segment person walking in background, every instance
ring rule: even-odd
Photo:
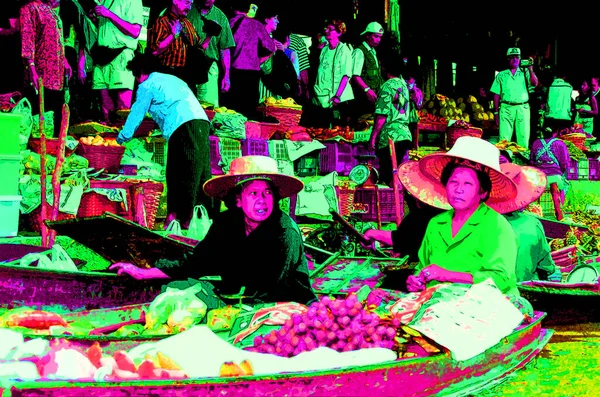
[[[538,79],[534,72],[532,64],[525,68],[521,66],[521,49],[514,47],[508,49],[507,54],[509,64],[509,68],[498,73],[495,78],[490,90],[494,95],[494,107],[496,110],[496,122],[499,127],[499,140],[512,141],[514,133],[516,136],[516,143],[521,146],[527,148],[529,147],[530,131],[531,127],[530,120],[529,87],[536,87],[538,84]]]
[[[197,95],[200,102],[208,103],[212,104],[215,108],[220,106],[219,95],[219,91],[227,92],[230,87],[231,48],[235,47],[235,44],[229,21],[223,11],[219,8],[215,6],[215,0],[199,0],[192,7],[187,17],[194,27],[199,36],[201,41],[206,49],[206,55],[212,63],[209,70],[207,83],[197,86]],[[221,30],[217,29],[210,22],[214,22]]]
[[[353,74],[352,53],[350,46],[340,40],[341,36],[347,32],[346,24],[340,20],[334,20],[327,23],[324,30],[324,36],[327,42],[321,50],[313,90],[314,95],[311,104],[304,109],[300,125],[327,128],[334,126],[347,126],[350,114],[349,104],[354,98],[353,90],[349,81]]]
[[[366,114],[372,114],[376,103],[379,90],[383,83],[380,64],[377,55],[376,48],[379,47],[384,31],[382,26],[377,22],[371,22],[361,34],[364,39],[362,43],[354,50],[352,56],[353,65],[352,86],[356,96],[352,102],[353,114],[353,123],[356,123],[360,117]]]
[[[574,124],[581,124],[584,131],[589,134],[593,134],[594,128],[594,119],[598,114],[598,106],[596,98],[593,94],[589,79],[584,79],[581,84],[579,96],[575,100],[575,108],[576,110]]]
[[[563,140],[557,138],[559,131],[554,131],[548,128],[543,131],[543,137],[535,141],[532,146],[530,154],[530,165],[538,168],[546,174],[547,178],[547,185],[554,197],[558,198],[560,202],[555,207],[555,213],[557,220],[561,220],[563,216],[560,207],[564,204],[566,192],[568,191],[569,183],[566,177],[570,159],[568,148]]]
[[[138,39],[141,32],[143,21],[143,11],[142,0],[103,0],[93,9],[92,14],[98,22],[98,40],[91,53],[94,64],[92,89],[100,92],[101,113],[104,123],[110,123],[112,115],[116,110],[127,109],[131,108],[135,79],[132,73],[127,68],[128,62],[133,59],[135,51],[138,45]]]
[[[250,0],[233,0],[232,5],[234,15],[229,21],[236,45],[232,53],[230,74],[231,86],[228,93],[223,96],[223,105],[240,113],[249,119],[261,121],[263,117],[261,112],[257,111],[259,100],[259,85],[261,73],[260,69],[261,59],[266,59],[277,50],[275,42],[270,36],[262,23],[247,16],[250,6]]]
[[[417,86],[415,78],[410,75],[406,80],[410,98],[409,128],[414,137],[415,136],[419,121],[420,118],[418,112],[423,106],[424,97],[421,89]]]
[[[559,132],[571,126],[573,122],[573,118],[574,102],[572,96],[573,86],[567,82],[565,74],[559,69],[557,69],[552,83],[549,87],[544,110],[544,128],[549,128],[555,132]]]
[[[385,59],[385,63],[383,69],[387,79],[381,88],[375,105],[374,122],[369,142],[369,149],[374,150],[379,162],[379,181],[391,187],[393,186],[393,180],[394,176],[390,152],[389,139],[394,142],[396,155],[396,162],[398,166],[408,160],[408,152],[413,146],[412,134],[409,128],[410,96],[406,82],[402,76],[403,63],[399,54],[394,54]]]
[[[209,139],[210,123],[206,113],[189,87],[184,81],[173,75],[155,72],[159,65],[157,59],[149,53],[139,54],[128,64],[139,83],[136,94],[136,100],[126,121],[117,138],[118,144],[130,141],[148,112],[157,125],[168,143],[166,171],[167,201],[167,217],[165,223],[166,229],[173,220],[179,220],[182,228],[188,229],[195,205],[204,205],[211,217],[219,210],[213,204],[213,200],[207,196],[202,188],[203,183],[211,178]]]
[[[288,48],[296,53],[298,62],[299,82],[299,92],[298,99],[304,103],[310,100],[309,70],[311,65],[309,56],[308,47],[304,39],[298,34],[291,33],[289,36],[289,43]]]
[[[65,51],[61,19],[54,9],[59,6],[59,0],[31,0],[21,7],[19,13],[19,20],[21,35],[21,55],[26,66],[25,81],[25,95],[33,106],[32,114],[40,114],[38,95],[40,89],[38,80],[41,76],[44,90],[45,111],[52,111],[54,116],[54,136],[58,136],[62,119],[62,107],[65,102],[65,78],[70,79],[72,74],[72,70],[65,56]]]
[[[196,93],[196,86],[195,82],[191,80],[187,63],[190,59],[190,47],[200,45],[200,38],[191,22],[186,17],[192,6],[192,0],[172,0],[171,6],[166,13],[158,18],[150,31],[149,44],[149,49],[153,55],[158,57],[160,64],[160,72],[167,73],[176,76],[185,81],[193,92]]]
[[[600,99],[599,92],[600,94],[600,77],[592,76],[590,82],[591,80],[591,87],[592,93],[597,103]],[[595,130],[593,134],[596,139],[595,144],[600,144],[600,121],[598,121],[600,118],[600,110],[594,118],[594,123]]]

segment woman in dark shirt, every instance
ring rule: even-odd
[[[221,295],[237,294],[244,287],[243,295],[252,297],[250,301],[259,302],[283,302],[292,301],[305,304],[317,298],[311,287],[301,232],[293,220],[279,209],[279,200],[297,193],[303,188],[303,183],[297,178],[279,173],[275,159],[264,156],[246,156],[233,160],[228,174],[215,177],[205,183],[204,189],[209,196],[224,200],[228,209],[215,217],[205,239],[198,244],[190,256],[182,264],[158,261],[155,268],[141,269],[129,263],[115,263],[110,269],[118,269],[119,274],[126,273],[137,279],[160,278],[184,279],[208,276],[220,276],[221,281],[215,282],[215,290]]]

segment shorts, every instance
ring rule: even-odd
[[[128,62],[134,58],[134,51],[130,49],[125,49],[111,62],[104,66],[95,66],[93,70],[93,74],[92,89],[96,90],[101,89],[127,89],[132,90],[134,87],[135,79],[131,71],[127,67]]]

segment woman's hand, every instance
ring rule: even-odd
[[[435,264],[431,264],[421,270],[420,274],[425,282],[426,283],[431,282],[429,281],[447,282],[451,281],[451,272]]]
[[[422,271],[418,276],[412,275],[408,276],[406,284],[408,292],[419,292],[424,290],[426,285],[426,284],[422,277]]]
[[[141,280],[157,278],[169,278],[163,272],[158,269],[153,268],[147,269],[143,269],[136,266],[130,263],[123,262],[119,262],[114,264],[109,267],[109,270],[113,270],[117,269],[117,275],[127,274],[137,280]]]

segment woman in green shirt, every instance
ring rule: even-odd
[[[449,152],[429,155],[422,158],[418,170],[412,174],[399,173],[402,182],[409,192],[427,203],[445,205],[449,210],[433,218],[429,223],[419,253],[419,261],[415,274],[407,278],[407,288],[413,292],[443,282],[474,284],[491,278],[503,293],[518,295],[515,272],[517,252],[517,241],[514,231],[506,219],[492,208],[505,201],[514,199],[517,193],[515,183],[500,171],[498,148],[486,141],[472,137],[460,137]]]

